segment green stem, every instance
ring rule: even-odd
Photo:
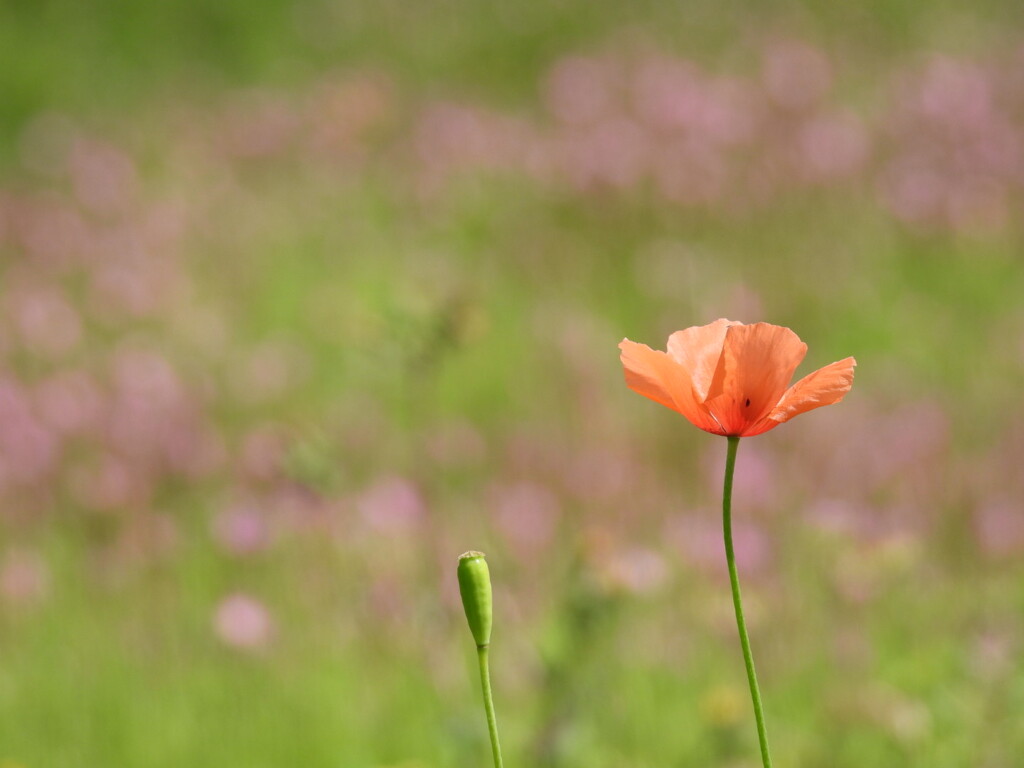
[[[772,763],[769,751],[761,699],[751,650],[744,617],[733,544],[731,517],[731,503],[733,480],[736,456],[740,438],[736,436],[729,436],[723,493],[723,523],[725,546],[735,612],[755,716],[763,764],[764,768],[771,768]]]
[[[498,736],[498,732],[491,688],[488,659],[489,645],[481,645],[477,647],[484,703],[495,768],[502,768],[502,760]]]

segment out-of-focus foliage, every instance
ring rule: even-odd
[[[721,316],[790,325],[809,343],[808,370],[851,354],[860,361],[854,390],[845,401],[741,445],[735,502],[736,542],[776,760],[789,766],[1011,767],[1024,746],[1022,640],[1024,308],[1020,245],[1024,196],[1024,33],[1015,3],[765,4],[557,3],[7,3],[0,10],[0,694],[0,766],[329,766],[438,768],[482,763],[488,748],[454,571],[459,552],[486,550],[495,587],[494,682],[508,763],[541,766],[750,766],[757,752],[732,618],[716,509],[725,444],[625,389],[615,346],[624,335],[660,348],[669,332]]]

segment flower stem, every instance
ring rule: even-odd
[[[502,768],[502,760],[498,736],[495,712],[492,695],[488,660],[489,644],[484,644],[477,647],[482,688],[487,721],[492,748],[493,759],[495,768]]]
[[[762,759],[764,768],[771,768],[772,764],[768,744],[761,699],[748,635],[743,610],[733,544],[731,517],[731,503],[733,480],[736,456],[740,438],[729,435],[723,493],[723,523],[725,547],[737,625],[741,643],[756,721]]]

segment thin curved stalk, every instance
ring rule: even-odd
[[[740,438],[729,435],[723,493],[723,527],[726,555],[736,619],[750,690],[755,716],[762,759],[764,768],[771,768],[772,764],[768,744],[761,697],[756,677],[756,673],[744,616],[739,581],[736,567],[732,533],[731,510],[732,490],[736,456]]]

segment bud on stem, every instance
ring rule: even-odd
[[[461,597],[469,626],[478,647],[489,646],[492,626],[492,594],[489,570],[483,552],[469,551],[460,556],[457,573]]]
[[[491,742],[493,759],[495,768],[502,768],[502,760],[490,680],[488,656],[492,624],[492,592],[488,566],[483,553],[476,551],[469,551],[460,556],[457,572],[461,596],[468,623],[476,644],[485,712]]]

